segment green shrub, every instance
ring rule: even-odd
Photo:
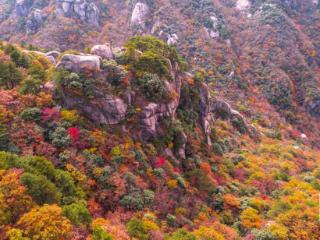
[[[144,95],[149,101],[160,102],[164,102],[168,101],[170,97],[167,89],[164,82],[157,76],[159,75],[149,73],[145,73],[142,78],[141,78],[137,80],[137,84],[141,89]]]
[[[65,128],[61,127],[57,127],[53,133],[51,134],[52,144],[57,147],[64,147],[68,145],[70,141],[70,140],[67,134],[67,130]]]
[[[17,85],[22,79],[22,76],[20,72],[12,62],[6,63],[0,62],[0,88],[1,86],[7,89],[10,89]]]
[[[69,172],[61,170],[57,169],[59,170],[55,170],[54,182],[59,189],[60,191],[63,195],[62,201],[64,204],[68,204],[76,201],[85,197],[85,194],[81,188],[77,187],[72,177]]]
[[[2,151],[0,151],[0,169],[8,169],[14,167],[15,165],[18,160],[18,156],[14,154]]]
[[[35,108],[28,108],[22,111],[20,115],[21,115],[21,118],[26,121],[36,121],[40,120],[40,118],[41,112],[39,108],[33,107]]]
[[[93,228],[92,237],[93,240],[114,240],[114,239],[111,234],[107,233],[103,228],[98,226]]]
[[[5,125],[1,124],[0,125],[0,151],[7,151],[9,146],[9,141],[10,143],[8,136],[7,127]],[[1,167],[1,163],[0,165]]]
[[[147,205],[152,204],[154,200],[154,192],[150,190],[145,190],[143,191],[144,199],[144,204]]]
[[[166,59],[152,52],[147,51],[142,54],[137,61],[133,64],[134,70],[135,70],[140,73],[147,72],[151,73],[156,74],[161,77],[164,76],[168,78],[171,78],[169,74],[169,70],[168,63]]]
[[[144,200],[142,194],[139,192],[135,192],[128,195],[125,195],[120,201],[120,205],[128,209],[135,210],[142,210],[144,206]]]
[[[22,53],[18,50],[15,47],[10,53],[10,57],[12,61],[16,64],[16,66],[25,68],[29,68],[28,67],[30,63],[30,61],[29,58],[25,55],[27,54]]]
[[[21,177],[21,181],[27,188],[27,192],[32,198],[35,202],[41,205],[45,204],[46,203],[50,204],[55,203],[59,203],[61,198],[61,194],[58,190],[56,186],[45,177],[40,175],[40,176],[29,173],[24,173]]]
[[[259,230],[255,229],[252,232],[253,235],[255,240],[276,240],[278,239],[270,230],[266,229]]]
[[[214,144],[212,145],[214,153],[218,154],[218,155],[222,156],[224,152],[223,149],[219,143],[215,142],[216,143],[212,143]]]
[[[130,236],[137,239],[142,240],[148,240],[149,238],[148,230],[143,221],[137,218],[132,218],[127,224],[127,230]]]
[[[113,60],[104,60],[102,64],[103,69],[107,72],[107,81],[111,83],[111,84],[115,86],[119,86],[122,82],[123,78],[129,73],[121,66],[116,64],[118,63]]]
[[[166,218],[167,222],[170,227],[175,227],[176,225],[176,217],[174,215],[170,214],[168,214]]]
[[[176,230],[173,234],[172,232],[172,235],[165,238],[165,240],[196,240],[196,238],[193,234],[189,232],[184,229],[180,229]]]
[[[132,38],[127,42],[126,47],[126,51],[125,56],[131,68],[139,73],[147,72],[156,74],[160,77],[168,77],[166,78],[171,79],[169,72],[169,62],[166,60],[168,59],[172,62],[177,62],[181,68],[185,68],[185,64],[178,55],[176,50],[172,47],[168,46],[165,42],[155,37],[151,36],[138,36]]]
[[[273,129],[272,129],[268,131],[266,135],[270,138],[281,140],[282,139],[282,135],[280,131]]]
[[[92,98],[94,89],[95,85],[95,79],[89,78],[88,78],[84,75],[80,75],[76,73],[71,72],[71,73],[65,70],[56,70],[53,74],[52,78],[54,79],[57,84],[57,89],[58,93],[62,94],[67,90],[73,94],[76,95],[83,97]]]
[[[45,70],[44,68],[40,63],[36,62],[32,64],[28,70],[28,72],[31,76],[35,78],[43,81],[45,78]]]
[[[154,168],[154,173],[157,177],[162,178],[164,175],[164,170],[161,168],[156,168],[155,170]]]
[[[86,157],[86,160],[91,162],[99,166],[103,166],[104,164],[104,159],[99,155],[94,154],[89,152],[90,151],[85,151],[83,152],[85,157]]]
[[[41,88],[42,81],[39,79],[32,76],[29,76],[21,82],[21,86],[20,91],[21,94],[34,94],[34,95],[40,92]]]
[[[242,134],[246,133],[247,132],[247,128],[243,119],[239,117],[234,117],[231,121],[232,125]]]
[[[27,172],[37,175],[41,175],[46,176],[49,180],[54,181],[55,175],[55,169],[53,165],[50,161],[43,157],[33,156],[25,156],[27,157],[22,157],[18,158],[12,166],[13,167],[24,169]]]
[[[135,191],[127,195],[123,196],[121,200],[120,199],[120,204],[124,207],[128,209],[135,210],[141,210],[146,206],[152,204],[152,203],[154,199],[154,192],[150,190],[145,190],[142,192],[138,190]]]
[[[86,226],[90,224],[92,219],[89,211],[86,206],[82,203],[74,203],[69,205],[63,206],[63,213],[73,224],[78,225],[76,226],[82,225]]]
[[[199,189],[207,192],[210,193],[214,192],[216,185],[215,187],[215,183],[210,180],[206,173],[205,173],[200,169],[195,169],[191,171],[186,173],[187,180],[188,179],[194,179],[195,181],[195,187],[199,188]]]

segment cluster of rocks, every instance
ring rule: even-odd
[[[20,17],[24,17],[28,15],[32,6],[33,2],[32,1],[24,0],[16,0],[15,3],[15,13]]]
[[[177,93],[176,97],[166,103],[145,102],[141,107],[141,109],[137,114],[140,132],[140,137],[146,140],[157,136],[159,128],[160,120],[165,117],[171,118],[173,121],[176,117],[176,111],[180,102],[180,96],[182,81],[193,76],[189,73],[183,72],[179,69],[178,63],[170,62],[170,72],[172,77],[172,81],[165,81],[168,91]],[[63,104],[69,108],[76,108],[87,116],[93,121],[98,124],[103,124],[112,125],[121,123],[126,118],[127,110],[131,102],[132,97],[136,94],[132,92],[128,92],[129,97],[125,99],[104,93],[95,94],[97,97],[90,99],[64,94],[63,99]],[[255,139],[259,139],[259,133],[252,125],[248,124],[246,120],[240,113],[233,109],[227,102],[210,97],[208,87],[204,82],[200,88],[200,99],[199,106],[201,115],[200,118],[204,131],[207,137],[207,143],[211,146],[211,141],[210,137],[211,131],[211,127],[216,119],[221,118],[230,120],[231,123],[236,123],[234,126],[242,133],[247,133]],[[114,54],[110,46],[108,44],[104,45],[96,45],[91,49],[91,53],[96,55],[81,55],[65,54],[55,67],[67,69],[74,72],[87,72],[88,70],[98,72],[102,71],[101,66],[103,59],[114,59]],[[178,151],[179,157],[184,158],[185,154],[184,147],[188,138],[182,133],[182,143]]]
[[[127,104],[121,99],[115,97],[109,96],[98,101],[96,99],[91,103],[81,99],[77,99],[72,97],[64,96],[64,100],[68,107],[81,107],[81,110],[94,121],[99,124],[117,124],[124,119],[127,108]],[[56,68],[63,68],[77,73],[84,72],[97,72],[101,71],[102,59],[114,59],[114,54],[109,44],[105,45],[97,45],[91,48],[91,53],[96,55],[80,55],[66,54],[62,56],[61,60],[57,63]],[[155,136],[157,132],[157,125],[161,117],[168,117],[175,118],[176,110],[179,104],[179,98],[176,98],[167,103],[146,103],[145,105],[139,114],[139,118],[141,119],[141,128],[144,130],[142,134],[146,137]],[[180,93],[181,84],[184,74],[180,72],[178,63],[171,63],[170,67],[170,71],[173,81],[165,81],[165,85],[169,92],[173,92]],[[127,99],[131,99],[130,95]]]
[[[99,25],[99,10],[97,6],[96,6],[94,2],[90,2],[86,0],[57,0],[57,7],[56,11],[57,15],[62,15],[68,17],[75,17],[87,23],[97,26]]]
[[[23,0],[17,0],[14,5],[15,13],[18,18],[26,18],[26,30],[27,34],[32,34],[36,32],[38,30],[45,20],[47,16],[46,15],[43,11],[43,10],[37,8],[33,8],[33,1]]]
[[[29,15],[28,15],[26,23],[26,28],[27,34],[32,34],[36,33],[41,26],[45,20],[47,16],[46,15],[42,10],[38,9],[33,9]]]

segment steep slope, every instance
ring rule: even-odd
[[[319,239],[318,196],[320,189],[320,123],[320,4],[317,0],[80,0],[0,0],[0,38],[7,41],[0,43],[0,152],[0,239],[140,239],[161,240],[246,239],[250,240]],[[159,37],[163,42],[149,35]]]
[[[280,118],[285,118],[288,122],[293,123],[317,145],[320,133],[318,121],[320,113],[319,96],[319,46],[320,42],[319,9],[320,4],[317,0],[295,1],[281,1],[277,0],[253,1],[186,0],[182,1],[155,0],[149,1],[120,1],[116,0],[102,1],[29,1],[3,1],[1,12],[0,37],[11,41],[30,43],[49,50],[84,49],[92,44],[111,43],[112,47],[119,47],[132,35],[151,34],[161,38],[177,48],[186,59],[194,71],[198,70],[205,71],[206,81],[215,94],[229,100],[233,106],[243,109],[243,113],[253,117],[269,115],[263,109],[269,109]],[[271,119],[270,123],[279,122]]]
[[[263,119],[246,118],[219,97],[211,95],[203,73],[189,74],[184,62],[174,48],[151,36],[131,38],[123,48],[113,52],[108,44],[95,46],[90,50],[94,55],[71,51],[67,53],[30,51],[7,43],[2,43],[0,53],[0,187],[0,236],[4,239],[143,239],[194,240],[211,239],[307,239],[319,239],[317,212],[318,192],[320,188],[319,159],[320,150],[314,149],[311,139],[292,125],[279,118],[277,124],[269,124]],[[271,109],[266,109],[274,120],[278,116]]]

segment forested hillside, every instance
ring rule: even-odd
[[[320,164],[320,27],[319,2],[315,0],[220,0],[148,0],[144,1],[94,0],[0,0],[0,239],[13,240],[134,240],[316,240],[320,239],[319,216]]]

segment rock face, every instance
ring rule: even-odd
[[[145,28],[146,21],[149,11],[149,9],[147,5],[143,3],[139,2],[135,4],[135,6],[132,13],[130,24],[132,27],[136,26],[138,27]]]
[[[309,113],[314,116],[318,118],[320,118],[320,100],[312,100],[314,101],[310,101],[306,103],[306,108]]]
[[[32,1],[24,0],[17,0],[15,3],[15,10],[16,14],[20,17],[24,17],[28,15],[29,12],[32,5]]]
[[[200,88],[200,100],[199,104],[200,112],[200,120],[205,133],[207,137],[207,144],[210,145],[212,144],[210,139],[211,127],[215,120],[220,118],[224,120],[229,120],[232,124],[239,132],[243,134],[248,133],[250,137],[257,141],[261,140],[260,139],[260,135],[256,128],[252,125],[247,123],[245,117],[241,115],[238,111],[234,110],[226,101],[215,98],[210,98],[208,86],[204,82]]]
[[[236,129],[242,134],[248,133],[250,137],[257,141],[261,140],[260,139],[260,135],[256,128],[252,125],[248,123],[243,115],[242,115],[237,111],[231,108],[231,107],[227,102],[215,98],[215,99],[212,100],[211,106],[211,110],[214,119],[223,118],[221,119],[229,120]]]
[[[178,107],[180,100],[181,85],[186,73],[181,73],[177,63],[172,63],[170,66],[170,70],[172,77],[173,81],[170,82],[166,81],[166,87],[168,91],[172,93],[175,92],[177,96],[172,100],[167,103],[155,103],[151,102],[146,105],[142,110],[140,116],[140,126],[141,124],[143,138],[148,139],[156,136],[160,119],[164,117],[168,117],[173,120],[176,116],[176,111]]]
[[[85,115],[97,124],[106,124],[110,125],[119,124],[125,117],[127,109],[127,104],[120,98],[109,95],[102,98],[98,98],[93,101],[89,101],[83,98],[76,98],[71,96],[65,95],[63,101],[64,99],[64,105],[69,108],[74,108],[78,109]]]
[[[168,37],[167,44],[170,45],[175,45],[177,43],[179,39],[177,35],[175,34],[170,35]]]
[[[90,71],[95,73],[96,77],[96,81],[93,85],[92,98],[87,98],[82,95],[74,95],[66,90],[62,96],[63,101],[63,105],[69,108],[77,109],[97,124],[106,124],[111,125],[118,124],[126,118],[128,106],[135,107],[139,106],[140,110],[135,116],[134,130],[137,131],[137,137],[146,141],[162,135],[168,129],[163,129],[161,119],[168,118],[175,121],[177,109],[180,103],[181,90],[182,82],[187,83],[186,79],[192,78],[191,74],[181,71],[178,63],[168,60],[169,66],[169,71],[171,75],[171,80],[163,80],[167,92],[174,97],[166,102],[150,102],[140,96],[138,92],[131,92],[128,90],[120,97],[111,95],[106,89],[108,89],[107,85],[106,77],[108,73],[107,69],[100,69],[101,57],[107,58],[112,56],[110,47],[106,45],[97,45],[92,48],[91,52],[102,56],[90,55],[74,55],[68,54],[64,55],[56,67],[66,69],[74,72],[81,73]],[[214,123],[215,119],[222,118],[230,121],[237,130],[241,133],[247,133],[253,137],[258,138],[259,134],[253,126],[249,125],[244,117],[230,106],[227,102],[210,97],[208,86],[204,82],[199,87],[200,93],[199,107],[200,117],[200,122],[207,138],[207,145],[212,145],[210,136],[211,134],[211,127]],[[181,132],[179,136],[179,145],[174,153],[181,159],[186,159],[185,150],[186,144],[188,140],[186,134]],[[50,54],[54,56],[59,54]]]
[[[84,72],[89,71],[96,72],[100,71],[101,59],[99,56],[91,55],[81,55],[65,54],[58,63],[56,67],[58,68],[62,68],[75,72],[79,73],[80,72]]]
[[[114,57],[111,46],[109,44],[106,44],[102,45],[96,45],[91,48],[91,54],[99,56],[103,59],[113,59]]]
[[[205,84],[203,83],[200,88],[200,100],[199,104],[200,112],[200,121],[202,126],[204,130],[204,132],[207,138],[207,143],[210,147],[212,145],[211,138],[210,139],[211,130],[211,126],[214,120],[212,115],[210,105],[209,90],[207,84]]]
[[[99,10],[97,6],[92,2],[87,2],[87,0],[57,0],[58,7],[56,11],[58,15],[62,15],[68,17],[74,17],[80,19],[85,22],[93,25],[98,26],[99,24]]]
[[[26,24],[26,28],[27,34],[31,34],[36,33],[43,23],[44,19],[45,21],[46,16],[43,12],[42,10],[38,9],[33,9],[31,13],[29,15]]]
[[[211,17],[210,15],[211,25],[211,26],[207,28],[205,28],[206,31],[210,38],[214,38],[212,39],[218,38],[220,37],[219,26],[219,20],[217,16],[213,15]]]
[[[61,53],[58,51],[51,51],[49,52],[48,52],[44,55],[48,56],[51,56],[56,59]]]

